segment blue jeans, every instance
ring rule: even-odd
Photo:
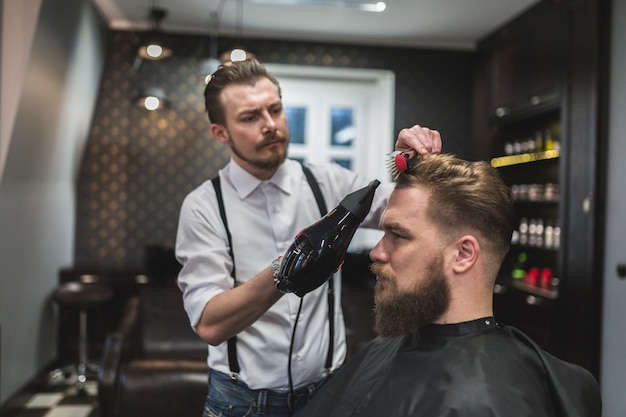
[[[230,376],[222,373],[211,370],[209,374],[209,391],[204,410],[204,417],[288,417],[304,406],[321,387],[325,383],[326,379],[295,390],[293,394],[266,390],[251,390],[244,382],[231,380]],[[289,405],[293,397],[293,410]]]

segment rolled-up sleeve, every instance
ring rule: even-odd
[[[231,275],[233,264],[228,252],[228,243],[225,239],[226,233],[215,202],[215,193],[211,183],[207,182],[186,197],[181,207],[176,243],[176,257],[182,267],[178,277],[178,285],[183,293],[184,307],[189,317],[191,326],[195,328],[199,321],[206,305],[215,295],[232,287],[233,283]]]

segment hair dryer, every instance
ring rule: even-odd
[[[276,282],[277,288],[284,292],[292,292],[301,297],[323,284],[341,267],[345,254],[353,236],[360,224],[369,212],[373,199],[375,190],[380,184],[379,180],[374,180],[365,187],[349,194],[336,207],[315,223],[299,232],[283,259]]]

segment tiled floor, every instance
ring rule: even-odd
[[[84,393],[79,395],[77,390],[74,386],[61,383],[53,384],[48,383],[46,375],[37,378],[5,404],[0,410],[0,416],[5,417],[99,417],[97,399],[97,388],[95,380],[91,380],[86,383]]]

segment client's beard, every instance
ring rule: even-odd
[[[395,277],[384,272],[380,263],[373,263],[371,269],[374,274],[386,278],[388,284],[386,289],[382,290],[378,284],[375,289],[374,329],[377,334],[384,337],[393,337],[406,335],[414,333],[425,325],[433,323],[437,319],[446,311],[449,305],[451,296],[449,286],[443,272],[443,259],[439,257],[426,266],[421,282],[410,291],[398,291]]]

